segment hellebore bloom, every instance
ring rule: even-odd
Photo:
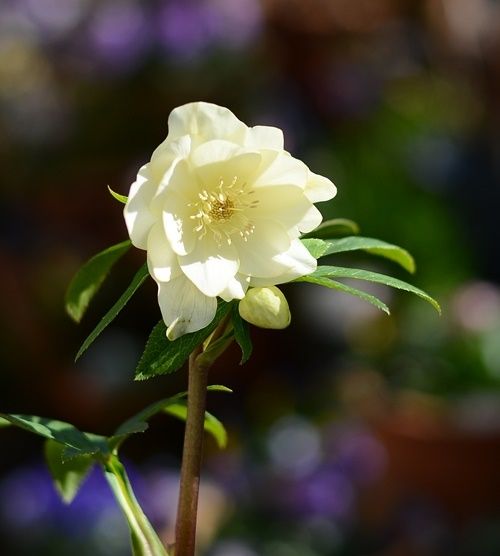
[[[249,287],[280,284],[315,271],[316,261],[298,239],[300,234],[315,229],[321,222],[322,216],[312,203],[332,199],[337,191],[331,181],[310,171],[307,166],[284,150],[283,134],[278,128],[263,126],[248,127],[226,108],[203,102],[196,102],[176,108],[169,114],[169,135],[153,153],[151,160],[140,169],[136,181],[132,184],[124,212],[125,220],[133,246],[147,250],[148,269],[158,285],[158,298],[163,319],[168,327],[167,336],[172,340],[186,333],[197,331],[210,323],[214,318],[218,296],[227,301],[243,298]]]

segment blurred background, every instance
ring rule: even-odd
[[[133,372],[148,333],[160,317],[153,283],[145,284],[115,322],[76,365],[72,359],[81,342],[129,282],[145,253],[130,251],[110,277],[80,327],[72,324],[63,309],[64,290],[75,271],[91,255],[126,238],[121,206],[107,193],[106,185],[125,195],[136,173],[166,134],[170,109],[196,99],[227,105],[246,123],[276,125],[284,129],[287,149],[338,184],[338,197],[321,207],[326,217],[348,217],[360,223],[362,234],[402,245],[415,255],[418,269],[415,278],[370,258],[336,258],[338,264],[361,265],[408,279],[437,297],[444,307],[441,319],[422,301],[383,288],[372,290],[394,308],[391,317],[340,293],[303,284],[286,286],[294,321],[285,332],[253,330],[254,358],[240,367],[238,350],[232,348],[212,371],[211,381],[232,387],[234,395],[211,393],[208,406],[229,427],[229,447],[222,453],[207,439],[200,522],[200,545],[208,556],[355,556],[500,555],[500,275],[498,219],[500,205],[500,1],[491,0],[0,0],[0,363],[0,409],[5,412],[36,414],[70,421],[84,430],[106,434],[144,405],[185,388],[186,372],[133,384]],[[68,509],[59,502],[44,467],[40,440],[18,430],[3,428],[0,461],[0,548],[5,556],[122,556],[129,554],[127,530],[102,477],[96,469]],[[130,440],[123,452],[138,496],[163,537],[171,541],[183,425],[164,416],[154,420],[149,431]]]

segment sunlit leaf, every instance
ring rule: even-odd
[[[224,449],[227,444],[227,433],[225,428],[221,421],[212,414],[206,411],[204,421],[204,430],[211,435],[212,435],[220,449]],[[168,406],[164,408],[164,412],[176,417],[184,421],[186,420],[187,414],[187,409],[186,402],[182,401]]]
[[[413,258],[408,251],[400,247],[377,239],[363,237],[352,236],[339,239],[306,239],[302,241],[306,247],[315,258],[320,258],[329,255],[360,250],[367,252],[373,255],[383,257],[397,263],[411,273],[415,272],[415,263]]]
[[[415,261],[408,251],[400,247],[374,238],[358,237],[348,237],[334,240],[325,240],[328,245],[326,250],[323,256],[333,254],[358,250],[362,250],[374,255],[386,258],[397,263],[411,273],[415,272]]]
[[[160,400],[151,404],[129,419],[120,425],[113,435],[109,440],[111,448],[116,451],[125,439],[132,434],[143,432],[148,429],[148,420],[159,413],[166,412],[171,406],[185,406],[185,399],[188,392],[182,392],[171,397]],[[217,427],[214,421],[215,417],[208,417],[205,415],[205,425],[207,432],[213,434],[219,444],[223,436]],[[230,393],[233,391],[222,385],[211,385],[207,387],[207,391],[223,392]],[[171,415],[177,411],[176,417],[182,417],[179,413],[182,410],[172,410]]]
[[[131,242],[128,240],[112,246],[95,255],[82,266],[73,278],[67,290],[65,298],[65,308],[70,317],[77,322],[81,320],[87,309],[90,302],[101,286],[112,267],[125,252],[130,248]]]
[[[112,190],[110,186],[108,184],[108,190],[111,195],[118,201],[121,203],[126,204],[128,200],[128,197],[124,195],[118,193]]]

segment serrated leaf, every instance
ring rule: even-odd
[[[212,414],[207,411],[206,410],[204,420],[204,430],[212,436],[220,449],[224,449],[227,445],[227,433],[225,428],[221,421]],[[183,421],[186,421],[187,415],[187,407],[185,402],[178,402],[164,408],[164,412],[178,418]]]
[[[105,437],[88,433],[84,433],[69,423],[37,416],[8,414],[1,413],[0,417],[8,421],[13,425],[48,439],[54,440],[66,446],[76,450],[80,453],[84,452],[89,454],[96,453],[101,453],[105,454],[109,452],[109,448]]]
[[[112,322],[149,275],[146,262],[137,272],[133,278],[132,281],[125,291],[118,300],[104,316],[98,324],[85,340],[76,355],[75,360],[78,360],[81,356],[110,323]]]
[[[373,305],[384,312],[389,315],[390,311],[387,305],[377,297],[365,292],[328,278],[322,277],[315,277],[310,275],[297,279],[297,281],[306,282],[330,288],[359,298]]]
[[[361,269],[356,269],[331,266],[321,266],[317,268],[318,269],[307,277],[345,278],[363,280],[386,285],[398,289],[410,292],[420,297],[432,305],[440,315],[441,309],[439,303],[424,291],[414,286],[403,281],[383,274]]]
[[[75,497],[81,485],[95,463],[95,459],[89,455],[80,455],[68,461],[63,461],[63,452],[66,446],[48,438],[45,444],[44,450],[46,462],[54,482],[55,487],[64,502],[69,504]]]
[[[80,322],[87,309],[90,302],[97,292],[111,269],[118,260],[130,248],[131,242],[127,240],[118,244],[112,246],[102,251],[87,261],[79,270],[75,275],[70,283],[65,296],[65,307],[68,314],[74,321]]]
[[[112,196],[114,198],[121,203],[126,204],[128,200],[128,197],[124,195],[118,193],[112,190],[110,186],[108,185],[107,187],[109,192]]]
[[[234,333],[234,337],[241,349],[242,353],[242,357],[240,361],[240,365],[244,364],[251,356],[253,348],[250,332],[250,328],[247,322],[243,320],[239,314],[238,307],[239,306],[235,305],[232,312],[232,320]]]
[[[342,237],[347,235],[358,234],[359,232],[359,227],[357,223],[349,219],[339,218],[338,218],[325,221],[314,230],[301,236],[304,238],[317,238],[321,239],[325,238]]]
[[[325,240],[327,246],[323,256],[339,253],[358,250],[362,250],[374,255],[386,258],[395,262],[411,273],[415,272],[415,261],[408,251],[398,246],[377,239],[364,237],[344,237],[346,238],[331,240]]]
[[[220,322],[227,314],[232,304],[220,301],[214,319],[207,327],[192,333],[186,334],[173,341],[168,340],[166,336],[166,327],[162,320],[154,327],[149,337],[143,354],[139,362],[135,372],[135,380],[144,380],[162,374],[168,374],[174,372],[180,368],[188,358],[192,351],[204,341],[215,329]]]

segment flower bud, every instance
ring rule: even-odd
[[[239,313],[242,318],[248,322],[262,328],[275,329],[281,329],[285,328],[290,324],[291,318],[289,307],[286,299],[282,292],[274,285],[269,287],[257,287],[249,289],[244,297],[239,304]]]

